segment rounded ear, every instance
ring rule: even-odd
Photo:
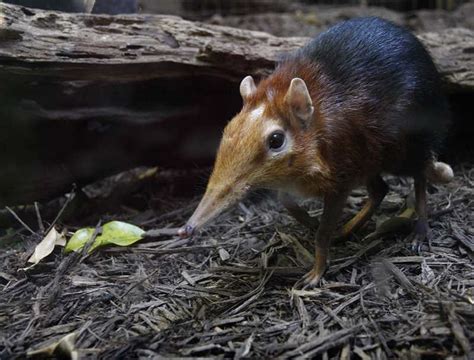
[[[298,78],[294,78],[291,82],[287,93],[285,99],[287,106],[289,106],[291,113],[298,119],[302,122],[303,126],[307,126],[311,120],[314,112],[313,104],[307,87],[305,83],[302,79]]]
[[[240,93],[244,102],[252,95],[254,94],[256,90],[256,86],[254,80],[251,76],[246,76],[242,81],[240,85]]]

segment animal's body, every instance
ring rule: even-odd
[[[323,196],[325,205],[317,235],[315,266],[305,279],[312,284],[320,280],[325,268],[330,240],[350,190],[360,184],[366,184],[370,198],[360,213],[342,228],[344,235],[350,234],[370,218],[388,190],[380,174],[388,173],[414,177],[418,217],[416,232],[419,237],[426,237],[426,178],[436,182],[450,181],[453,172],[448,165],[436,162],[435,157],[444,138],[449,124],[449,113],[446,99],[442,94],[440,77],[430,56],[413,34],[391,23],[377,18],[361,18],[340,23],[313,39],[308,45],[283,59],[272,75],[261,81],[257,88],[251,77],[244,78],[240,88],[244,103],[243,109],[226,127],[205,196],[181,234],[188,235],[239,199],[251,188],[262,187],[280,190],[282,201],[293,215],[303,223],[311,225],[315,223],[287,194],[294,194],[306,197]]]

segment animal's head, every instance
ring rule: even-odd
[[[313,125],[314,109],[313,102],[305,82],[299,78],[290,78],[285,82],[268,79],[263,81],[257,88],[252,77],[248,76],[240,83],[240,91],[243,101],[243,109],[228,124],[224,130],[213,171],[208,183],[205,194],[196,210],[185,226],[180,231],[180,236],[189,236],[196,230],[242,198],[251,188],[283,188],[292,186],[295,178],[307,175],[308,167],[315,169],[315,154],[311,146],[311,136]]]

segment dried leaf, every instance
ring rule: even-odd
[[[52,253],[56,245],[57,246],[65,246],[66,240],[62,234],[60,233],[53,227],[44,238],[36,247],[34,252],[27,262],[34,264],[26,269],[30,269]]]
[[[222,261],[226,261],[230,259],[230,255],[227,250],[226,250],[222,248],[220,248],[218,252],[220,257]]]
[[[427,284],[433,280],[436,277],[434,272],[427,264],[425,260],[424,259],[421,265],[421,279],[422,283],[426,285]]]
[[[95,1],[97,0],[85,0],[84,3],[85,7],[84,12],[87,13],[92,13],[93,7],[94,9]]]
[[[54,356],[58,358],[67,358],[73,360],[79,360],[79,355],[76,349],[75,344],[77,337],[77,333],[73,332],[65,336],[59,340],[45,347],[35,350],[29,350],[26,355],[31,358],[49,358]]]

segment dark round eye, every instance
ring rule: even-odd
[[[283,146],[285,143],[285,134],[281,131],[276,131],[272,133],[271,133],[268,139],[268,147],[272,150],[280,150]]]

